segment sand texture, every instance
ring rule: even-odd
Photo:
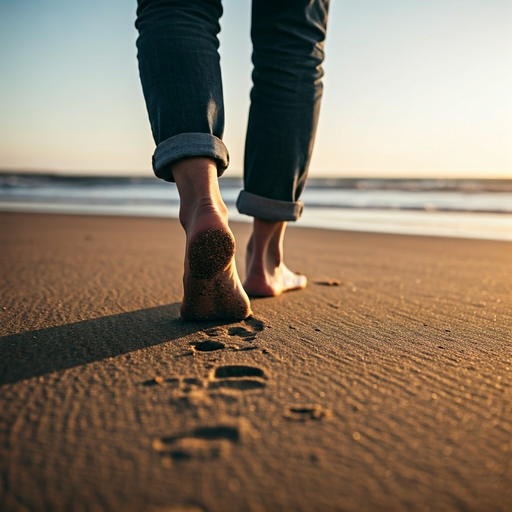
[[[110,511],[173,512],[288,511],[509,511],[512,500],[512,244],[505,242],[368,234],[290,228],[286,246],[289,268],[308,274],[310,284],[305,291],[251,301],[255,317],[234,324],[184,323],[178,320],[185,235],[175,220],[0,213],[0,262],[2,286],[0,301],[0,511]],[[234,225],[238,268],[243,269],[244,246],[249,236],[250,225]]]

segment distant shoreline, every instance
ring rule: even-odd
[[[307,189],[322,188],[358,190],[446,191],[507,193],[512,192],[512,178],[389,178],[363,177],[310,177],[307,184]],[[14,171],[0,169],[0,186],[18,185],[39,185],[45,182],[53,183],[89,185],[99,184],[103,185],[137,183],[135,184],[155,183],[155,176],[150,176],[78,175],[72,175],[54,172]],[[243,181],[241,177],[222,176],[221,181],[225,186],[242,186]]]

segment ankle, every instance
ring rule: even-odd
[[[282,247],[278,244],[274,244],[270,243],[268,246],[266,256],[267,266],[277,268],[283,264],[284,255],[283,254]]]
[[[180,209],[179,218],[182,225],[186,230],[191,224],[195,223],[197,219],[206,216],[215,215],[227,219],[227,208],[221,197],[217,174],[217,168],[215,162],[208,158],[198,157],[200,158],[192,158],[180,161],[173,166],[173,174],[178,190],[180,197]]]
[[[180,160],[172,165],[172,171],[174,180],[179,188],[189,187],[194,189],[201,188],[208,183],[216,181],[218,175],[216,162],[212,159],[205,157],[193,157]]]
[[[273,222],[261,221],[255,218],[253,232],[247,245],[248,263],[252,266],[269,270],[274,270],[283,264],[283,241],[286,224],[285,222]]]
[[[185,204],[183,201],[180,206],[179,220],[183,228],[187,231],[192,226],[196,224],[201,218],[215,217],[219,218],[227,222],[228,211],[226,206],[222,199],[218,200],[211,197],[195,198],[191,203]]]
[[[206,158],[190,158],[178,162],[174,164],[172,169],[174,178],[180,197],[181,202],[186,205],[192,205],[198,201],[210,198],[216,200],[221,199],[217,173],[217,167],[213,160]]]

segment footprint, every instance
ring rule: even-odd
[[[164,381],[164,380],[161,376],[157,376],[153,378],[142,382],[142,385],[147,386],[154,386],[161,385]]]
[[[180,440],[190,438],[206,440],[221,440],[223,439],[231,441],[239,441],[241,436],[238,426],[226,425],[216,425],[218,426],[206,427],[199,427],[186,434],[179,434],[179,435],[162,438],[161,441],[164,445],[171,445]]]
[[[236,336],[241,338],[245,341],[250,342],[256,340],[256,333],[263,331],[265,325],[262,321],[257,319],[253,317],[250,317],[244,321],[246,327],[242,326],[238,326],[230,327],[227,332],[228,332],[229,336]]]
[[[265,378],[265,374],[263,370],[257,367],[248,366],[244,365],[231,365],[227,366],[223,366],[219,367],[214,370],[214,377],[217,378],[245,377],[256,377]]]
[[[232,327],[228,329],[228,333],[230,336],[234,336],[245,337],[252,336],[255,334],[251,331],[250,331],[243,327]]]
[[[242,431],[238,426],[226,425],[220,425],[211,427],[200,427],[195,429],[188,433],[179,434],[174,436],[157,439],[153,442],[153,449],[159,452],[164,456],[169,457],[173,460],[184,460],[195,459],[204,460],[222,457],[228,455],[232,445],[241,441],[242,437]]]
[[[202,386],[202,380],[198,378],[192,377],[190,378],[184,378],[183,381],[185,384],[190,385]]]
[[[207,352],[212,351],[220,350],[226,347],[225,343],[217,340],[212,339],[208,339],[204,341],[198,341],[190,343],[194,348],[197,351]]]
[[[216,368],[211,375],[211,382],[209,387],[213,389],[223,388],[234,389],[242,391],[261,389],[266,387],[265,377],[265,373],[261,368],[245,365],[230,365]]]
[[[221,326],[217,326],[204,329],[201,333],[206,339],[195,341],[191,343],[195,350],[200,351],[211,351],[220,350],[226,348],[228,337],[238,337],[247,342],[255,341],[257,333],[263,331],[265,325],[261,320],[251,317],[243,321],[245,326],[240,325],[227,328]]]
[[[250,326],[253,330],[255,332],[260,332],[264,330],[265,326],[264,322],[254,317],[250,317],[245,320],[246,324]]]
[[[256,337],[255,333],[243,327],[232,327],[228,329],[228,334],[231,336],[236,336],[241,337],[243,341],[250,342],[255,341]]]
[[[251,390],[262,389],[266,387],[266,383],[258,380],[248,379],[238,379],[236,380],[229,380],[215,381],[211,383],[209,387],[212,389],[232,389],[242,391],[247,391]]]
[[[317,404],[309,404],[305,405],[298,405],[288,406],[285,410],[283,415],[286,419],[293,420],[303,421],[312,420],[324,420],[330,418],[332,414],[330,410],[324,409],[321,405]]]
[[[182,381],[182,385],[180,386],[182,391],[187,393],[192,391],[196,391],[202,389],[204,386],[204,382],[202,379],[196,378],[183,378]]]

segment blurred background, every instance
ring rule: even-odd
[[[345,229],[512,239],[512,3],[508,0],[388,0],[332,0],[326,47],[324,98],[308,186],[303,198],[307,206],[302,225]],[[152,178],[151,159],[154,147],[138,75],[136,54],[135,1],[115,0],[72,2],[64,0],[0,0],[0,70],[0,210],[175,216],[178,205],[175,187]],[[231,166],[221,183],[233,220],[246,220],[232,208],[240,187],[251,78],[250,1],[224,0],[220,49],[226,108],[225,142],[231,153]]]

